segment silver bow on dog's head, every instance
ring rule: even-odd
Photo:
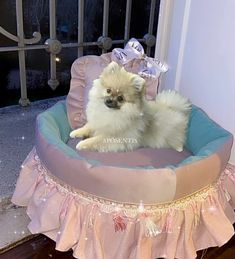
[[[140,69],[138,72],[139,76],[157,79],[160,75],[160,74],[165,72],[168,70],[168,66],[165,64],[163,64],[158,60],[154,58],[149,57],[145,55],[144,50],[141,44],[134,38],[133,38],[129,40],[124,49],[118,48],[113,49],[112,54],[113,59],[116,59],[119,63],[119,64],[124,66],[126,64],[134,59],[140,59],[144,61],[140,63]]]

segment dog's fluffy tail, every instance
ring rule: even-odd
[[[164,106],[173,110],[188,114],[190,112],[191,108],[191,102],[185,97],[181,95],[177,92],[173,90],[166,90],[168,91],[163,91],[157,95],[156,99],[156,103],[164,107]]]

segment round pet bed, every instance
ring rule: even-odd
[[[124,153],[104,153],[76,151],[74,147],[74,142],[69,139],[69,134],[72,129],[82,126],[86,122],[85,111],[88,91],[94,79],[98,77],[102,70],[111,60],[115,60],[115,56],[108,53],[99,57],[89,56],[77,59],[72,66],[71,88],[66,101],[62,101],[38,116],[36,127],[36,143],[34,148],[23,163],[22,168],[12,200],[16,205],[27,206],[27,212],[31,220],[29,228],[32,233],[42,233],[56,241],[56,250],[66,251],[72,248],[75,259],[137,259],[168,258],[191,259],[196,257],[196,251],[213,246],[221,246],[229,240],[234,232],[232,225],[235,221],[234,205],[235,201],[235,171],[233,167],[226,165],[229,159],[233,138],[231,134],[211,120],[200,108],[193,106],[190,118],[186,144],[184,152],[179,152],[169,149],[156,149],[144,148]],[[137,73],[143,59],[134,59],[124,65],[127,70]],[[156,81],[148,77],[147,84],[150,89]]]

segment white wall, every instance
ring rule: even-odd
[[[168,88],[176,89],[186,96],[190,98],[193,103],[199,106],[203,109],[217,122],[226,129],[235,135],[235,14],[235,0],[174,0],[173,13],[169,41],[169,46],[166,61],[171,69],[165,74],[162,82],[161,89]],[[235,144],[233,148],[230,162],[235,164]]]

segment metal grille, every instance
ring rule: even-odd
[[[84,42],[84,0],[78,0],[78,41],[75,43],[62,43],[57,39],[56,26],[56,0],[49,0],[49,16],[50,32],[49,39],[46,40],[44,44],[37,44],[41,39],[41,35],[38,31],[33,33],[33,38],[29,39],[24,39],[23,10],[22,0],[16,0],[17,37],[10,33],[0,26],[0,33],[19,44],[16,46],[0,47],[0,52],[7,52],[16,51],[18,52],[19,62],[20,80],[21,96],[19,102],[22,106],[26,106],[30,104],[30,102],[27,96],[26,73],[25,57],[26,51],[44,49],[50,53],[50,79],[48,80],[48,84],[52,89],[56,89],[59,84],[56,74],[56,56],[60,53],[63,48],[78,48],[78,57],[82,56],[83,54],[84,47],[91,46],[98,46],[102,48],[102,52],[106,53],[113,45],[125,43],[128,41],[130,34],[130,28],[132,4],[133,4],[132,0],[127,0],[126,3],[124,38],[117,40],[113,40],[108,36],[109,13],[109,8],[110,0],[103,0],[103,18],[102,35],[94,42]],[[153,27],[155,14],[156,0],[151,0],[148,31],[146,35],[141,39],[137,39],[141,42],[145,43],[147,46],[146,54],[149,55],[152,47],[155,45],[156,39],[153,33]]]

